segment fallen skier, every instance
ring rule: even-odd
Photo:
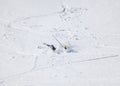
[[[48,44],[44,43],[44,45],[48,46],[50,48],[54,51],[56,50],[56,47],[53,45]]]
[[[74,53],[78,51],[74,51],[76,50],[72,47],[74,46],[69,46],[69,47],[65,45],[61,47],[57,48],[59,47],[55,47],[53,44],[49,44],[45,43],[43,44],[45,45],[51,49],[53,51],[59,54],[65,51],[68,53],[74,52]]]

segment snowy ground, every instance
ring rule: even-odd
[[[120,7],[120,0],[0,0],[0,86],[120,86],[120,26],[120,11],[119,13]],[[54,52],[48,47],[42,43],[53,44],[58,49]],[[64,50],[56,40],[56,38],[64,45],[68,46],[68,50]]]

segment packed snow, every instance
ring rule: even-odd
[[[0,86],[60,86],[119,86],[120,84],[120,50],[120,23],[119,25],[120,20],[119,16],[120,14],[119,10],[120,10],[120,0],[0,0]],[[55,49],[54,51],[53,46]]]

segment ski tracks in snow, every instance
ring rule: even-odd
[[[114,53],[114,51],[112,55],[111,54],[106,52],[102,52],[98,51],[100,46],[101,48],[103,44],[99,44],[97,36],[85,26],[84,22],[85,21],[81,18],[88,9],[76,8],[65,8],[64,5],[62,11],[53,13],[46,15],[31,16],[23,18],[18,19],[10,23],[6,24],[0,23],[4,28],[6,28],[11,31],[11,38],[8,35],[8,38],[12,39],[16,40],[12,43],[15,44],[16,44],[16,46],[21,54],[21,55],[28,56],[33,56],[33,59],[31,59],[35,61],[31,63],[32,65],[29,70],[21,73],[14,74],[4,78],[5,79],[13,77],[17,77],[23,75],[27,73],[38,71],[50,68],[62,66],[71,64],[87,62],[110,59],[114,58],[119,57],[119,55]],[[59,39],[63,44],[66,44],[71,47],[72,45],[74,49],[72,49],[78,52],[73,52],[69,53],[65,51],[64,51],[60,54],[55,53],[49,49],[45,47],[44,48],[43,42],[52,43],[57,46],[59,46],[59,45],[52,36],[54,36],[53,35]],[[92,53],[94,55],[95,54],[95,57],[90,58],[92,55],[90,54],[91,56],[88,55],[87,57],[80,55],[82,53],[86,54],[86,52]],[[25,36],[22,40],[23,35],[25,35]],[[98,55],[94,53],[98,52]],[[90,51],[93,49],[94,52]],[[28,41],[26,44],[25,41]],[[37,46],[40,46],[38,49]],[[103,56],[101,55],[106,54]]]

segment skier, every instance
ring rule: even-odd
[[[54,45],[50,45],[50,44],[45,43],[43,44],[49,47],[54,51],[56,51],[56,47]],[[62,47],[66,50],[68,47],[65,45]]]
[[[54,51],[56,50],[56,47],[53,45],[47,44],[45,43],[43,44],[49,47]]]

